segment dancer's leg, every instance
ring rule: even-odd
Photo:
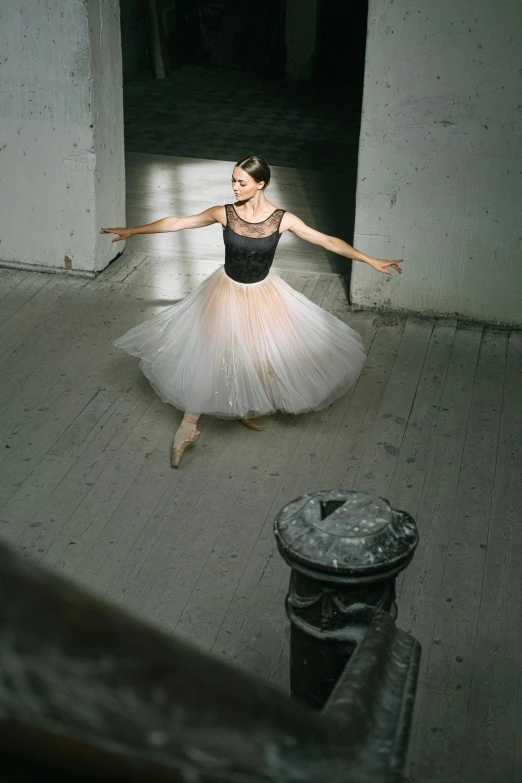
[[[200,416],[200,414],[198,413],[186,411],[184,415],[183,419],[175,435],[173,447],[176,448],[190,435],[195,432],[197,423]]]

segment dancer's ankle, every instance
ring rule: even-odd
[[[174,441],[174,447],[178,447],[183,441],[187,439],[187,436],[191,436],[196,430],[196,424],[184,418],[181,422],[175,434]]]

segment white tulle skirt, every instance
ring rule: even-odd
[[[295,414],[324,408],[347,391],[357,378],[365,362],[365,352],[359,335],[347,325],[306,298],[273,273],[259,283],[245,284],[234,282],[221,266],[184,299],[130,330],[114,342],[115,346],[140,359],[139,366],[160,398],[183,411],[190,411],[228,418],[263,416],[279,411]]]

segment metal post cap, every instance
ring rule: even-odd
[[[311,493],[295,500],[285,506],[278,515],[275,522],[275,536],[282,555],[291,565],[299,568],[299,563],[311,571],[339,575],[370,575],[376,572],[401,570],[411,558],[418,541],[418,534],[414,520],[405,512],[392,509],[387,500],[362,492],[337,490]]]

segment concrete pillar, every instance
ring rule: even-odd
[[[125,225],[122,83],[119,0],[3,0],[0,6],[0,81],[1,87],[0,148],[0,264],[58,271],[68,270],[90,275],[100,270],[122,249],[121,245],[113,245],[98,232],[101,225]]]
[[[285,68],[286,78],[290,81],[298,81],[308,78],[311,73],[311,61],[315,50],[317,22],[317,0],[286,0],[285,36],[286,52],[286,61]]]
[[[402,278],[379,276],[365,264],[353,264],[352,302],[363,307],[455,316],[506,325],[522,325],[522,275],[520,225],[522,137],[521,130],[522,61],[518,32],[522,27],[522,5],[516,0],[508,0],[500,9],[495,0],[438,0],[408,0],[394,4],[370,0],[362,122],[360,140],[354,246],[377,257],[405,258]]]

